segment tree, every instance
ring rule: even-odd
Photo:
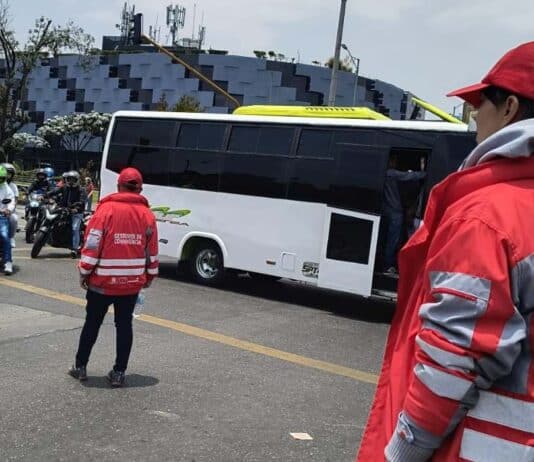
[[[345,59],[339,61],[339,65],[338,69],[344,71],[348,72],[352,72],[353,70],[349,58],[345,58]],[[325,66],[331,69],[333,68],[334,62],[334,57],[331,57],[325,64]]]
[[[254,50],[253,52],[257,58],[264,59],[266,58],[267,53],[265,51],[259,50]]]
[[[15,38],[14,33],[10,26],[9,9],[9,0],[0,0],[0,52],[3,56],[5,69],[5,74],[3,80],[0,84],[0,146],[2,146],[29,121],[28,113],[21,105],[27,91],[28,80],[33,69],[37,66],[41,59],[51,56],[55,56],[64,51],[74,51],[82,56],[82,65],[87,66],[90,61],[89,55],[94,39],[81,28],[70,22],[63,26],[52,24],[52,20],[42,17],[36,20],[33,28],[29,30],[27,41],[22,46]]]
[[[203,108],[200,105],[199,101],[195,98],[189,95],[185,95],[180,98],[180,100],[172,107],[171,111],[178,112],[203,112]]]
[[[162,93],[159,99],[155,104],[153,110],[158,111],[165,112],[169,111],[169,105],[165,93]]]
[[[105,113],[103,114],[93,111],[89,113],[75,113],[62,116],[56,116],[47,120],[37,131],[37,135],[45,139],[51,144],[59,145],[63,149],[71,151],[76,154],[86,148],[90,142],[98,138],[103,138],[107,131],[111,118],[111,114]]]
[[[4,142],[3,147],[6,162],[12,161],[15,155],[21,152],[26,146],[40,148],[49,148],[50,146],[46,140],[39,136],[34,135],[24,132],[20,132],[15,134]]]

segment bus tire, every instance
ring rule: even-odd
[[[211,241],[205,241],[197,243],[188,260],[189,266],[189,272],[192,278],[198,283],[204,285],[216,285],[220,283],[224,276],[224,265],[222,253],[219,247]]]

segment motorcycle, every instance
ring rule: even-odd
[[[43,205],[44,199],[44,193],[40,192],[34,192],[30,194],[27,206],[25,237],[26,243],[32,243],[34,238],[35,234],[39,228],[39,225],[42,221],[44,217],[44,209]]]
[[[70,249],[72,245],[72,238],[71,215],[69,208],[61,207],[54,201],[52,201],[43,207],[44,217],[40,225],[39,229],[35,235],[34,243],[31,250],[31,258],[37,258],[43,247],[47,244],[53,247]],[[84,231],[89,218],[91,214],[88,212],[84,212],[82,221],[80,225],[80,242],[83,243]],[[73,208],[79,204],[73,204]]]

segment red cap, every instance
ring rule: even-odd
[[[143,180],[141,173],[137,169],[129,167],[122,170],[119,175],[118,180],[118,185],[129,184],[134,184],[140,187],[142,186]]]
[[[457,96],[463,99],[475,107],[480,106],[481,91],[486,88],[493,86],[509,91],[519,96],[534,100],[534,42],[528,42],[509,51],[500,59],[483,79],[480,83],[468,86],[448,93],[447,96]]]

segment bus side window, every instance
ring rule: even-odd
[[[182,123],[175,150],[170,165],[170,182],[171,186],[212,191],[217,191],[219,182],[218,153],[222,145],[227,124],[221,123]]]
[[[333,134],[332,130],[317,130],[304,128],[302,130],[296,153],[298,157],[321,158],[332,158],[333,156],[331,151]]]

